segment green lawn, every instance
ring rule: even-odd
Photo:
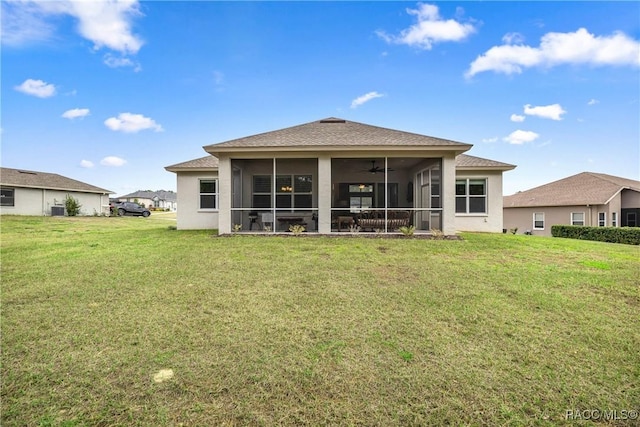
[[[2,306],[1,425],[6,426],[96,426],[351,425],[372,426],[443,425],[584,425],[566,418],[567,411],[617,411],[618,418],[629,418],[640,403],[640,247],[518,235],[463,234],[464,240],[245,236],[217,237],[206,231],[178,231],[170,229],[172,221],[152,218],[39,218],[1,217]],[[158,383],[153,375],[170,368],[174,376]],[[618,419],[607,425],[631,425],[639,421]]]

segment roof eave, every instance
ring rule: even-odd
[[[504,166],[456,166],[456,170],[467,171],[484,171],[488,170],[503,171],[507,171],[515,169],[518,166],[514,165],[506,165]]]
[[[472,144],[466,144],[460,143],[455,145],[369,145],[365,146],[349,145],[322,145],[288,146],[232,147],[220,147],[215,145],[204,146],[203,149],[210,154],[218,157],[220,153],[244,153],[257,152],[261,153],[268,152],[319,152],[352,151],[364,151],[368,152],[377,151],[398,151],[407,152],[420,150],[423,151],[452,151],[457,155],[466,152],[472,148]]]
[[[85,193],[104,194],[115,194],[115,192],[109,190],[103,189],[90,190],[84,189],[79,189],[59,187],[49,187],[34,185],[17,184],[7,183],[0,183],[0,186],[7,186],[19,188],[23,188],[40,189],[58,191],[68,191]]]

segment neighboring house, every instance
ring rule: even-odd
[[[640,226],[640,181],[633,180],[599,173],[583,172],[578,174],[525,191],[504,197],[504,223],[506,229],[517,229],[523,233],[551,236],[551,225],[573,225],[622,227],[627,226],[635,227]]]
[[[23,215],[66,215],[64,202],[67,195],[74,197],[81,205],[80,215],[109,215],[109,194],[113,193],[108,190],[56,174],[1,167],[0,172],[0,190],[1,194],[0,214]]]
[[[180,208],[177,217],[178,229],[217,229],[224,235],[240,225],[243,231],[265,230],[272,232],[287,231],[292,224],[303,224],[308,231],[323,233],[346,231],[366,217],[366,224],[373,224],[376,232],[391,232],[400,224],[413,224],[417,231],[440,230],[449,236],[459,231],[502,232],[502,173],[516,166],[462,154],[472,147],[468,144],[333,118],[318,121],[203,147],[209,156],[165,167],[176,174]]]
[[[148,208],[155,208],[176,211],[177,207],[177,194],[172,191],[158,190],[160,191],[137,191],[117,198],[118,201],[136,202]]]

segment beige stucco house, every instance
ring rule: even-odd
[[[177,224],[180,229],[217,229],[224,234],[240,229],[244,232],[282,232],[297,224],[303,225],[307,231],[325,234],[348,231],[395,232],[401,225],[413,225],[417,231],[428,232],[437,228],[449,236],[459,231],[502,232],[502,174],[516,166],[463,154],[472,147],[468,144],[334,118],[329,118],[300,125],[211,145],[204,147],[209,156],[165,167],[177,175],[177,190],[179,206]]]
[[[82,206],[80,211],[80,215],[109,215],[109,195],[111,191],[56,174],[49,173],[1,167],[0,172],[0,214],[21,215],[66,215],[64,204],[65,196],[70,195],[79,201]]]
[[[640,226],[640,181],[633,180],[599,173],[584,172],[566,178],[508,196],[504,197],[504,224],[507,229],[517,229],[521,233],[551,236],[551,225],[612,226],[612,227],[629,226],[635,227]]]
[[[155,191],[148,191],[138,190],[138,191],[115,198],[119,201],[136,202],[148,208],[153,208],[171,211],[177,211],[177,194],[172,191],[161,190]]]

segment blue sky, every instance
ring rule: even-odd
[[[518,165],[504,176],[504,195],[588,170],[640,180],[640,2],[229,2],[128,2],[2,1],[1,166],[57,173],[108,189],[120,195],[139,190],[176,190],[175,176],[163,167],[206,155],[201,146],[334,116],[365,123],[474,144],[469,154]]]

